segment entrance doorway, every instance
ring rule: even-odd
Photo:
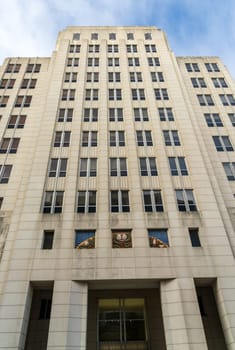
[[[98,340],[98,350],[148,350],[148,342],[146,321],[145,302],[144,298],[113,298],[111,299],[99,299],[98,302],[97,332]]]

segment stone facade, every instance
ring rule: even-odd
[[[69,27],[59,33],[55,50],[50,58],[7,58],[0,69],[0,166],[0,247],[1,251],[0,276],[0,349],[113,350],[152,350],[156,348],[170,350],[235,349],[235,266],[234,262],[235,242],[234,228],[235,222],[235,133],[235,82],[218,57],[176,57],[169,47],[164,32],[154,27]]]

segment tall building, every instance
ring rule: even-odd
[[[169,48],[164,32],[154,27],[69,27],[59,34],[55,50],[50,58],[6,58],[0,70],[0,195],[1,199],[0,222],[1,261],[0,266],[0,349],[37,350],[235,350],[235,197],[235,83],[226,68],[218,57],[176,57]]]

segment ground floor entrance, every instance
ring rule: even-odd
[[[145,290],[114,290],[110,291],[104,290],[89,291],[88,300],[87,350],[151,350],[156,348],[160,350],[166,350],[160,301],[159,289],[147,289]]]
[[[145,298],[109,298],[107,299],[99,299],[98,302],[98,323],[97,321],[98,346],[100,350],[138,350],[148,350],[148,343],[147,330],[145,306]]]

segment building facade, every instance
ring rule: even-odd
[[[50,58],[7,58],[0,69],[0,206],[0,349],[39,350],[212,350],[235,349],[235,197],[235,83],[226,68],[218,57],[176,57],[169,47],[164,32],[154,27],[70,27],[59,33],[55,50]]]

